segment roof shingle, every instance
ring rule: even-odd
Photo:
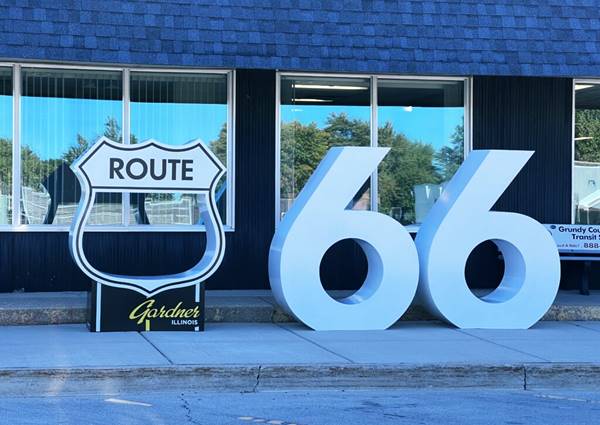
[[[600,0],[548,0],[544,2],[515,0],[342,0],[148,0],[6,0],[0,7],[0,58],[10,60],[75,61],[168,66],[281,68],[307,71],[487,75],[600,76]]]

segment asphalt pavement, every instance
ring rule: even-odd
[[[566,424],[593,425],[600,423],[600,390],[585,392],[564,389],[560,391],[517,391],[470,389],[446,389],[440,390],[309,391],[248,393],[204,393],[182,392],[125,393],[117,395],[83,395],[36,397],[1,397],[0,402],[0,423],[15,425],[46,425],[50,424],[71,425],[175,425],[235,425],[258,424],[283,425],[371,425],[432,424],[455,425],[483,424],[488,425],[562,425]]]

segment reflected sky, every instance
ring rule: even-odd
[[[443,145],[447,145],[457,125],[463,124],[464,107],[417,107],[379,106],[378,111],[378,120],[380,128],[387,122],[391,122],[395,130],[402,133],[412,141],[419,141],[430,144],[437,150]],[[290,122],[295,120],[305,125],[315,122],[322,129],[326,124],[327,118],[333,113],[338,114],[345,111],[351,119],[358,119],[369,122],[370,118],[370,108],[362,106],[356,106],[298,105],[281,105],[282,122]]]
[[[11,139],[12,137],[12,97],[2,95],[0,98],[0,138],[4,138]]]
[[[23,96],[21,100],[22,108],[21,145],[30,147],[42,160],[59,158],[67,151],[70,146],[76,146],[78,133],[91,143],[103,134],[106,122],[110,116],[116,118],[121,126],[121,101],[109,100],[87,100],[67,98],[37,97]]]
[[[42,159],[57,158],[76,142],[78,133],[91,142],[103,134],[106,119],[112,115],[121,123],[121,101],[103,100],[90,100],[31,97],[22,97],[23,118],[26,123],[21,130],[23,144],[35,144],[35,151]],[[131,108],[132,131],[139,140],[153,138],[166,143],[181,144],[200,137],[206,144],[216,139],[226,118],[227,106],[216,104],[132,103]],[[385,106],[377,108],[380,126],[389,121],[397,131],[404,133],[410,140],[427,142],[437,149],[448,142],[457,125],[462,124],[464,112],[463,107],[430,108]],[[281,105],[282,122],[298,121],[306,125],[314,122],[321,128],[325,126],[326,119],[332,113],[346,112],[351,118],[369,121],[370,109],[363,106],[347,106],[342,109],[338,106]],[[0,137],[11,138],[12,128],[11,121],[12,97],[0,95]],[[43,119],[26,119],[42,115]],[[64,123],[57,127],[56,122]]]
[[[58,158],[71,146],[77,143],[77,134],[81,134],[85,139],[92,142],[104,134],[106,119],[114,116],[122,127],[122,102],[113,100],[88,100],[64,98],[30,97],[22,96],[22,144],[30,146],[43,160]],[[208,143],[217,139],[222,126],[226,121],[228,105],[211,104],[131,103],[131,129],[139,141],[152,138],[165,143],[182,144],[194,139],[199,138]],[[12,100],[11,96],[0,96],[0,116],[5,118],[0,120],[0,137],[11,138]]]
[[[198,138],[207,144],[217,139],[223,125],[227,118],[227,105],[223,104],[164,103],[131,103],[131,126],[132,132],[140,141],[152,138],[167,144],[182,144]]]

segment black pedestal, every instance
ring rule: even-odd
[[[117,288],[95,282],[92,282],[92,289],[88,294],[88,325],[91,332],[115,331],[204,331],[205,301],[204,285],[198,284],[182,288],[167,290],[153,296],[148,297],[130,289]]]

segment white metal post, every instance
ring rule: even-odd
[[[275,95],[276,99],[275,106],[275,227],[277,228],[281,218],[281,207],[280,178],[281,180],[280,171],[280,153],[281,143],[280,138],[281,134],[280,111],[280,105],[281,101],[280,94],[281,75],[277,71],[276,76]]]
[[[129,145],[131,141],[130,132],[130,69],[124,68],[122,75],[123,115],[122,120],[123,123],[122,128],[122,136],[124,144]],[[130,193],[122,193],[122,223],[125,227],[129,225],[130,213]]]
[[[233,229],[235,226],[235,118],[236,100],[235,93],[236,87],[235,70],[227,74],[227,105],[228,109],[227,120],[227,177],[226,175],[227,186],[226,225],[228,225]]]
[[[372,76],[370,80],[371,88],[371,95],[370,99],[371,107],[370,140],[370,147],[378,147],[378,113],[377,109],[378,105],[378,76]],[[372,211],[378,211],[378,169],[375,169],[370,178],[370,203]]]
[[[21,65],[15,64],[13,67],[13,97],[12,146],[12,225],[17,226],[21,224],[21,194],[20,190],[21,184],[21,152],[20,147],[21,143],[20,136],[20,124],[21,84]]]

